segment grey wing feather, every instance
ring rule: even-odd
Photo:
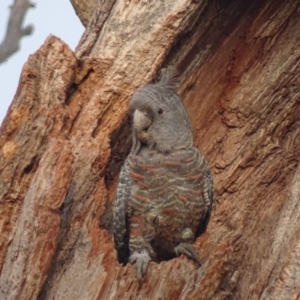
[[[204,174],[204,182],[205,180],[204,189],[204,199],[205,205],[208,209],[206,214],[198,229],[197,228],[196,236],[198,236],[205,232],[207,228],[210,219],[213,206],[215,200],[213,179],[211,171],[208,165]]]
[[[121,170],[118,184],[116,193],[114,209],[113,218],[113,225],[114,241],[118,254],[118,260],[122,263],[126,263],[129,255],[129,251],[128,240],[129,239],[127,227],[127,223],[128,199],[130,195],[131,191],[131,181],[129,173],[129,168],[128,161],[126,160]]]
[[[209,203],[209,209],[211,212],[212,206],[215,200],[214,193],[214,186],[213,179],[211,171],[209,167],[208,166],[204,175],[205,183],[205,184],[207,196],[206,196]]]

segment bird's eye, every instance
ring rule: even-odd
[[[163,114],[163,109],[159,108],[157,111],[157,112],[159,115]]]

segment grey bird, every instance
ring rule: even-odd
[[[179,83],[177,73],[170,68],[162,70],[160,81],[154,84],[149,84],[137,90],[133,95],[130,102],[129,108],[133,117],[133,127],[132,131],[133,141],[131,151],[124,163],[120,175],[114,204],[113,221],[114,241],[120,263],[131,263],[136,265],[138,279],[140,283],[150,261],[160,262],[183,254],[191,258],[201,265],[201,261],[193,245],[195,238],[205,232],[210,219],[214,197],[212,175],[208,164],[202,155],[193,144],[193,133],[189,118],[180,97],[176,92]]]

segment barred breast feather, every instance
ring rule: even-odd
[[[212,185],[206,178],[210,171],[207,163],[199,152],[194,146],[190,148],[182,150],[174,150],[167,155],[155,153],[155,155],[150,152],[146,155],[136,156],[130,155],[127,162],[129,175],[131,182],[131,190],[128,202],[128,206],[131,213],[128,229],[130,242],[130,247],[136,250],[141,249],[148,245],[147,248],[154,260],[161,260],[174,255],[174,247],[183,241],[183,232],[185,228],[190,228],[195,235],[198,235],[205,231],[207,223],[209,219],[211,210],[212,196],[210,192]],[[191,237],[191,243],[195,237]]]

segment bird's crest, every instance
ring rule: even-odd
[[[180,81],[180,75],[178,71],[175,67],[169,67],[167,68],[163,68],[161,71],[161,77],[158,83],[159,85],[163,85],[170,88],[175,91],[178,89]]]

